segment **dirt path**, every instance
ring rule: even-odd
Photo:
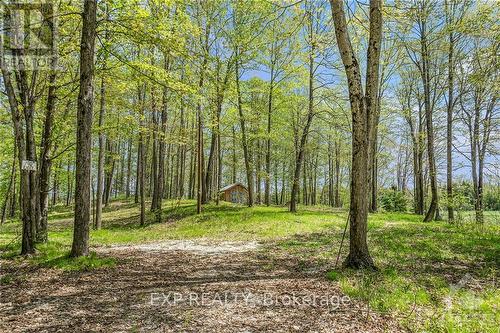
[[[105,247],[98,249],[102,252],[131,251],[162,252],[179,251],[183,251],[197,254],[208,255],[214,255],[228,253],[237,253],[255,250],[261,245],[256,242],[219,242],[215,243],[207,240],[168,240],[166,241],[149,243],[134,245],[116,245],[108,247]]]
[[[396,332],[401,330],[392,318],[380,316],[371,312],[367,314],[365,305],[348,299],[341,292],[336,284],[326,280],[323,273],[312,273],[304,268],[292,257],[270,255],[268,251],[259,250],[257,243],[225,243],[216,245],[217,251],[210,251],[204,243],[186,242],[164,242],[160,243],[126,247],[105,248],[98,251],[118,258],[119,263],[116,267],[85,272],[64,272],[53,269],[36,269],[30,272],[28,278],[0,288],[0,332],[361,332]],[[25,273],[31,268],[24,267]]]

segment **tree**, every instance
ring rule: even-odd
[[[472,40],[474,47],[472,53],[461,65],[461,76],[459,100],[462,120],[466,126],[469,141],[470,153],[471,173],[474,191],[474,203],[476,223],[484,223],[483,205],[484,173],[487,153],[489,149],[491,136],[498,127],[498,117],[499,113],[497,85],[498,81],[498,71],[494,70],[499,67],[495,55],[498,50],[498,44],[489,44],[487,38],[476,37]]]
[[[315,28],[316,23],[315,23],[314,19],[317,15],[313,12],[314,4],[310,3],[310,8],[306,9],[308,41],[308,105],[306,118],[304,128],[303,126],[295,157],[295,166],[292,180],[292,184],[290,206],[290,212],[296,212],[297,210],[296,206],[298,201],[299,179],[304,158],[305,149],[312,121],[315,115],[314,106],[314,78],[317,67],[315,65],[316,50],[318,41],[316,36],[317,32]]]
[[[448,33],[448,69],[447,82],[448,88],[447,103],[446,107],[447,111],[446,154],[447,168],[446,167],[447,181],[447,201],[448,221],[453,222],[454,218],[453,195],[453,161],[452,157],[454,108],[456,103],[456,99],[454,95],[455,85],[455,62],[455,48],[460,35],[457,31],[457,26],[465,15],[468,5],[469,7],[468,1],[445,0],[445,5],[446,21]]]
[[[36,164],[37,160],[34,123],[35,107],[38,97],[37,87],[39,78],[39,69],[34,67],[31,72],[28,64],[24,65],[25,48],[16,48],[12,50],[15,63],[12,68],[7,64],[4,47],[0,52],[2,77],[7,97],[14,130],[14,134],[20,171],[21,218],[23,222],[21,249],[21,254],[26,255],[35,253],[35,243],[37,230],[39,226],[39,212],[38,171],[36,167],[27,167],[28,164]],[[18,33],[20,22],[12,18],[10,29],[12,34]],[[11,77],[14,72],[16,89]],[[24,46],[25,40],[21,37]]]
[[[104,191],[104,177],[105,155],[105,151],[106,139],[103,128],[104,124],[104,119],[106,111],[106,80],[105,76],[107,75],[106,68],[107,64],[108,52],[104,49],[102,52],[102,68],[100,92],[100,106],[98,122],[99,129],[98,142],[99,147],[97,167],[97,186],[95,208],[95,217],[94,226],[98,231],[101,227],[102,219],[102,207]],[[107,43],[109,38],[109,30],[105,29],[104,43]],[[106,19],[109,20],[108,8],[106,6]]]
[[[417,41],[413,45],[410,40],[404,45],[406,49],[408,56],[417,69],[421,79],[423,94],[423,108],[425,116],[426,141],[430,184],[431,190],[431,198],[429,207],[423,221],[439,220],[441,219],[439,211],[439,201],[435,149],[435,136],[434,131],[433,116],[435,109],[435,105],[442,93],[442,89],[439,89],[440,81],[440,76],[438,73],[438,66],[435,52],[438,39],[435,33],[437,24],[430,15],[437,5],[436,1],[431,0],[421,1],[415,0],[411,9],[408,14],[411,19],[410,27],[415,22],[415,27],[413,30],[410,38],[415,37]]]
[[[403,115],[408,125],[412,143],[413,157],[413,172],[414,194],[414,212],[420,215],[424,214],[424,181],[423,170],[424,166],[423,162],[424,148],[425,150],[423,123],[424,123],[423,110],[421,99],[421,94],[416,83],[418,74],[413,71],[408,67],[404,67],[405,72],[402,76],[403,82],[397,92],[399,102],[403,110]],[[414,94],[417,105],[417,115],[414,116],[413,98]]]
[[[368,172],[369,146],[368,134],[370,133],[377,101],[379,78],[379,64],[382,33],[382,5],[380,0],[370,0],[370,34],[367,55],[367,64],[366,85],[364,97],[361,79],[360,66],[353,50],[349,36],[342,0],[330,0],[337,43],[347,76],[352,117],[353,136],[352,147],[351,191],[350,216],[350,243],[349,254],[344,263],[345,267],[362,268],[374,268],[375,266],[369,252],[366,239],[367,231],[368,200],[367,196],[369,176]]]
[[[89,244],[90,202],[91,147],[92,143],[91,134],[93,110],[94,53],[96,32],[96,14],[97,0],[87,0],[84,2],[83,17],[83,21],[80,52],[80,85],[77,108],[76,164],[75,206],[74,223],[74,230],[71,257],[88,256]]]

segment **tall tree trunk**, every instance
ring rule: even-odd
[[[371,268],[375,267],[367,246],[367,226],[368,200],[367,194],[369,179],[369,136],[373,123],[372,118],[375,111],[379,79],[378,78],[382,27],[381,0],[370,0],[370,33],[367,57],[366,93],[364,98],[362,90],[360,67],[353,51],[348,31],[344,10],[344,1],[338,0],[330,0],[337,43],[347,75],[352,118],[353,135],[352,144],[351,198],[350,207],[350,239],[349,254],[344,263],[346,267],[361,268]]]
[[[103,129],[105,112],[105,93],[106,91],[104,73],[103,73],[101,78],[100,101],[100,107],[98,123],[99,129],[99,139],[98,137],[99,144],[98,160],[97,171],[97,186],[96,193],[95,216],[95,223],[94,227],[98,230],[101,228],[102,214],[103,195],[104,189],[104,172],[105,152],[105,148],[106,140]]]
[[[236,81],[237,97],[237,105],[239,116],[241,133],[242,135],[242,145],[244,157],[245,167],[247,180],[248,198],[248,206],[251,207],[253,206],[253,190],[254,186],[253,181],[253,176],[249,153],[248,141],[246,136],[245,119],[243,114],[242,97],[241,99],[239,64],[239,55],[236,51],[235,77]]]
[[[178,153],[180,157],[180,167],[178,180],[177,187],[177,192],[176,197],[179,199],[183,197],[184,195],[185,170],[186,168],[186,132],[184,116],[184,101],[181,97],[180,118],[180,126],[182,142],[178,149]]]
[[[454,37],[452,31],[449,34],[448,66],[448,92],[447,115],[447,185],[447,200],[448,220],[451,224],[454,219],[453,194],[453,187],[452,182],[453,176],[452,174],[453,170],[452,161],[453,119],[453,110],[454,98],[453,94],[454,76],[454,64],[453,60],[454,52]]]
[[[258,138],[256,144],[257,148],[256,155],[257,153],[256,160],[256,201],[259,205],[260,204],[262,203],[261,192],[261,148],[260,141]]]
[[[308,11],[309,27],[310,31],[309,42],[310,46],[309,55],[309,86],[308,109],[306,123],[303,129],[298,148],[298,151],[296,155],[292,187],[289,212],[297,212],[297,205],[299,186],[299,181],[304,155],[304,151],[313,117],[314,117],[314,94],[313,96],[314,90],[314,59],[315,45],[313,39],[313,22],[312,13]]]
[[[128,199],[130,196],[130,185],[132,170],[131,171],[132,165],[132,149],[133,143],[132,139],[129,139],[128,142],[127,162],[126,182],[125,186],[126,198]]]
[[[104,174],[105,175],[104,180],[104,196],[103,200],[106,207],[109,205],[110,196],[113,185],[113,179],[116,161],[114,155],[114,144],[108,139],[105,143],[105,162],[106,168]]]
[[[274,202],[275,200],[274,204],[277,205],[279,204],[278,189],[278,161],[275,161],[274,164],[274,182],[275,180],[274,187],[274,198],[275,196]]]
[[[155,213],[158,206],[159,196],[159,182],[158,178],[159,158],[159,148],[158,150],[160,133],[159,125],[158,112],[156,102],[156,97],[155,90],[152,86],[151,93],[151,104],[153,133],[152,148],[152,160],[151,164],[152,168],[150,181],[151,180],[152,197],[150,210]]]
[[[373,116],[373,126],[371,135],[370,139],[371,143],[370,150],[370,173],[371,171],[370,180],[370,191],[371,195],[370,204],[370,212],[376,212],[378,209],[378,127],[380,115],[380,97],[381,93],[379,88],[379,92],[377,94],[376,105],[374,106],[375,112]]]
[[[333,151],[332,145],[332,141],[330,133],[328,136],[328,147],[327,151],[328,161],[328,173],[327,177],[328,189],[328,205],[333,207],[334,205],[334,195],[333,197],[334,189],[333,166],[332,150]],[[325,183],[326,185],[326,180]]]
[[[45,116],[43,128],[43,133],[41,145],[40,162],[39,189],[39,209],[40,213],[39,220],[39,227],[37,233],[37,242],[46,242],[48,239],[47,223],[48,219],[49,188],[52,160],[50,156],[52,148],[52,134],[56,97],[56,73],[54,68],[49,75],[49,83]],[[52,64],[52,68],[57,67],[57,58],[53,54]]]
[[[77,118],[76,157],[76,173],[74,227],[73,241],[71,255],[73,257],[83,256],[88,254],[90,207],[91,146],[92,142],[91,134],[93,105],[94,50],[96,31],[96,10],[97,4],[96,0],[87,0],[84,2],[83,21],[80,54],[80,87],[78,99]]]
[[[9,178],[9,183],[2,207],[1,217],[0,222],[1,225],[5,222],[7,210],[7,205],[9,201],[9,197],[11,196],[15,196],[15,192],[14,194],[12,190],[15,180],[16,168],[16,162],[17,155],[16,148],[14,145],[14,149],[13,160],[11,170],[11,174]],[[13,201],[10,202],[15,202],[15,200]]]
[[[188,198],[193,200],[194,196],[195,178],[196,178],[194,173],[196,168],[195,164],[197,163],[196,158],[197,153],[197,149],[195,146],[195,136],[197,136],[197,132],[196,130],[196,135],[194,131],[197,120],[192,123],[191,128],[191,132],[190,165],[189,171],[188,192]]]
[[[478,159],[478,179],[477,183],[476,202],[476,207],[475,212],[476,218],[476,222],[480,224],[484,223],[484,216],[483,193],[483,182],[484,166],[484,162],[483,158],[480,153]]]
[[[202,107],[200,99],[197,106],[197,178],[197,214],[200,214],[202,211],[202,204],[207,201],[206,195],[207,197],[205,182],[203,181],[204,167],[205,167],[203,145],[203,138]],[[198,86],[200,93],[202,89],[204,84],[205,72],[208,62],[209,37],[210,33],[210,27],[206,25],[205,29],[204,44],[204,51],[200,74]]]
[[[16,170],[13,174],[12,192],[11,195],[9,207],[8,217],[10,218],[14,218],[15,216],[18,199],[17,190],[17,172]],[[14,160],[16,162],[16,158],[17,147],[15,147]],[[17,164],[15,167],[17,168]]]
[[[232,174],[231,181],[233,184],[236,183],[237,175],[237,164],[236,149],[237,145],[236,144],[236,133],[235,128],[236,127],[232,126],[232,151]]]
[[[307,168],[308,167],[304,166],[302,174],[303,178],[302,185],[303,189],[302,194],[302,201],[304,205],[308,205],[308,197],[307,178]]]
[[[438,212],[438,191],[436,165],[434,151],[434,139],[433,112],[431,104],[429,57],[426,26],[425,22],[421,22],[421,53],[422,57],[421,66],[421,73],[424,92],[424,106],[426,122],[427,138],[427,150],[429,167],[429,171],[431,191],[431,202],[426,215],[424,218],[424,223],[434,219],[438,220],[440,218]]]
[[[218,126],[217,144],[218,160],[218,164],[217,185],[216,191],[217,199],[217,205],[219,201],[219,193],[222,186],[223,158],[223,151],[221,145],[221,141],[220,128]]]
[[[134,203],[137,204],[139,203],[139,181],[140,167],[140,163],[141,159],[139,149],[139,143],[141,135],[141,133],[139,133],[139,137],[137,146],[136,165],[136,175],[135,179],[134,198]]]
[[[40,242],[46,242],[48,239],[48,233],[47,229],[48,219],[49,193],[50,176],[52,164],[52,160],[51,155],[53,147],[52,142],[52,134],[55,109],[56,95],[56,69],[58,62],[58,58],[57,51],[54,44],[51,51],[51,69],[48,80],[49,85],[48,90],[46,108],[41,146],[40,161],[41,165],[40,166],[38,202],[39,218],[39,226],[37,234],[37,240]],[[53,22],[48,21],[48,23],[54,30]]]
[[[267,127],[266,147],[265,166],[265,173],[266,171],[265,180],[265,203],[268,207],[270,204],[270,193],[271,171],[271,140],[272,118],[273,96],[274,81],[273,83],[274,75],[274,62],[275,61],[271,60],[271,70],[270,77],[268,98]],[[274,48],[274,43],[272,45]],[[273,54],[273,51],[270,52]]]
[[[31,254],[35,252],[35,240],[36,236],[38,208],[37,201],[38,196],[37,181],[37,170],[28,170],[24,165],[25,161],[31,161],[36,163],[36,156],[33,127],[34,98],[29,91],[27,75],[25,69],[16,69],[16,73],[17,85],[19,89],[19,102],[15,90],[11,80],[11,71],[5,66],[1,66],[3,81],[9,104],[14,131],[15,141],[18,153],[18,160],[20,171],[20,196],[21,218],[23,223],[22,228],[21,253],[23,255]],[[16,51],[15,56],[23,56],[23,50]],[[3,62],[4,58],[3,49],[0,48],[0,54]],[[21,113],[20,106],[23,112]]]
[[[168,101],[168,92],[167,88],[163,88],[161,117],[159,149],[158,168],[158,185],[157,189],[158,193],[157,203],[155,208],[156,214],[155,213],[156,223],[160,223],[162,220],[162,202],[164,197],[165,159],[165,136],[167,131]],[[168,73],[169,67],[169,58],[165,55],[164,64],[164,68]]]
[[[145,91],[146,87],[138,87],[138,99],[140,111],[139,129],[138,150],[137,173],[137,182],[138,200],[140,204],[140,225],[144,226],[146,222],[145,193],[145,175],[146,165],[144,137],[144,125]]]
[[[219,86],[219,82],[216,82],[217,87],[216,96],[216,108],[215,112],[213,116],[213,122],[215,123],[212,127],[212,132],[209,156],[207,164],[207,168],[204,179],[205,183],[205,187],[207,192],[207,200],[212,199],[212,180],[213,182],[212,176],[214,172],[214,168],[216,156],[215,157],[218,134],[219,127],[220,117],[222,110],[222,105],[224,96],[223,92]]]
[[[120,166],[118,172],[118,177],[116,177],[115,195],[115,199],[116,198],[124,192],[125,167],[125,158],[126,156],[125,151],[126,146],[127,148],[127,143],[124,141],[120,141],[119,149],[118,151],[124,153],[120,153]]]
[[[340,143],[338,139],[335,143],[335,190],[334,197],[335,207],[341,207],[342,205],[340,201]]]
[[[73,178],[73,172],[71,169],[70,161],[68,161],[68,163],[66,167],[67,179],[66,201],[66,206],[69,206],[71,202],[72,196],[72,189],[74,176]]]
[[[422,109],[420,101],[418,101],[418,125],[415,124],[415,121],[411,113],[412,112],[411,93],[409,91],[406,97],[406,111],[407,113],[406,118],[409,126],[413,149],[413,163],[414,185],[414,213],[421,215],[424,213],[424,199],[423,168],[423,150],[422,137],[423,139],[422,130],[423,125],[422,122]]]
[[[204,191],[203,187],[203,168],[204,164],[203,157],[203,135],[202,128],[201,107],[201,103],[198,107],[197,118],[197,163],[196,174],[197,182],[196,180],[197,188],[197,214],[200,214],[202,211],[203,195]]]

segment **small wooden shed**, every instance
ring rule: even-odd
[[[219,194],[219,198],[222,200],[234,203],[245,204],[248,202],[248,190],[243,184],[239,183],[235,183],[226,186],[220,189]]]

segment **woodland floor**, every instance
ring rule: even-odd
[[[235,244],[231,250],[224,244],[215,252],[199,250],[207,245],[200,245],[190,242],[184,250],[165,249],[164,244],[144,249],[118,247],[101,249],[108,255],[113,255],[119,262],[118,266],[85,272],[68,272],[45,268],[33,270],[29,267],[18,267],[28,278],[16,287],[2,288],[2,302],[0,331],[5,332],[91,332],[95,331],[112,332],[225,332],[369,332],[402,331],[395,320],[387,315],[378,315],[360,301],[346,301],[337,308],[335,302],[328,306],[299,303],[292,305],[287,296],[327,296],[339,299],[344,295],[337,286],[326,279],[324,270],[301,266],[294,258],[286,256],[271,257],[257,250],[241,251]],[[206,301],[184,301],[174,304],[172,299],[164,302],[162,294],[173,296],[174,292],[184,296],[192,294],[203,295]],[[227,296],[229,301],[220,303],[217,295]],[[264,297],[278,301],[264,303]],[[255,246],[240,243],[243,248]]]
[[[127,202],[114,202],[103,214],[103,230],[91,232],[92,256],[77,262],[67,258],[71,237],[71,212],[64,208],[56,209],[50,215],[50,243],[39,246],[37,256],[25,259],[18,256],[19,223],[11,222],[0,227],[0,332],[407,332],[498,332],[500,296],[498,281],[500,262],[500,232],[498,214],[489,214],[487,223],[480,227],[472,226],[464,219],[463,224],[450,226],[445,222],[421,223],[421,217],[410,214],[383,213],[370,215],[368,238],[372,254],[380,270],[376,272],[358,272],[334,266],[347,213],[325,207],[301,207],[297,214],[288,213],[284,207],[207,206],[202,215],[195,215],[193,202],[167,203],[164,223],[137,226],[137,206]],[[341,257],[348,253],[345,245]]]

